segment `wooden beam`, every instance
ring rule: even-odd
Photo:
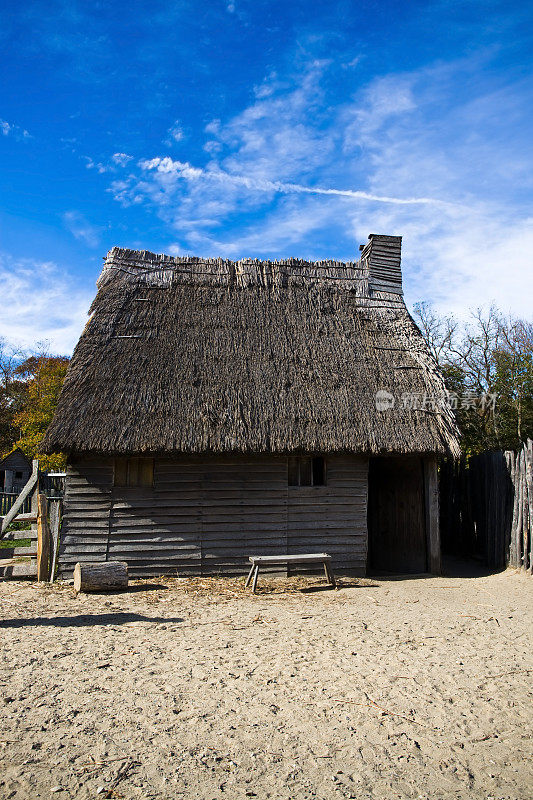
[[[51,544],[52,549],[50,562],[49,581],[54,582],[57,561],[59,542],[59,534],[61,515],[61,499],[50,501],[50,522]]]
[[[37,527],[38,531],[37,552],[37,582],[48,581],[49,577],[50,547],[50,529],[48,523],[47,515],[48,509],[46,496],[43,494],[38,494],[38,514]]]
[[[426,528],[428,560],[428,569],[430,573],[437,575],[441,573],[441,551],[439,517],[439,504],[438,473],[437,460],[436,456],[432,456],[424,458],[424,485]]]
[[[17,515],[24,502],[36,485],[38,481],[39,470],[38,465],[38,460],[34,458],[33,465],[32,474],[15,502],[7,514],[3,517],[0,536],[1,539],[5,534],[7,528]]]

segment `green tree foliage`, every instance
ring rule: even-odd
[[[443,374],[447,388],[455,402],[455,414],[462,437],[462,449],[468,454],[490,449],[515,449],[527,438],[533,438],[533,323],[505,317],[493,306],[487,311],[479,310],[472,314],[470,322],[461,324],[452,317],[439,316],[428,303],[417,303],[415,307],[415,317],[422,333]]]
[[[504,328],[500,346],[494,351],[495,371],[494,387],[498,397],[496,413],[496,423],[499,440],[519,443],[528,437],[533,438],[533,325],[518,320],[510,323]]]

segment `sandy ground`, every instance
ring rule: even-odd
[[[338,591],[298,592],[306,581],[260,580],[261,595],[244,594],[241,581],[154,581],[134,584],[127,594],[76,597],[71,587],[9,582],[0,584],[2,654],[1,669],[0,798],[40,798],[246,798],[485,798],[517,800],[533,796],[531,741],[533,666],[530,654],[532,579],[509,571],[495,576],[398,580],[346,580]]]

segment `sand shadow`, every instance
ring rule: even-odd
[[[497,567],[488,567],[483,559],[445,554],[442,558],[442,576],[453,578],[469,578],[486,577],[507,571],[505,566]]]
[[[140,622],[170,624],[184,622],[183,618],[173,617],[148,617],[141,614],[118,612],[105,614],[84,614],[68,616],[25,618],[0,620],[0,628],[51,627],[84,627],[114,625],[122,625],[134,622]]]
[[[354,580],[350,580],[339,578],[336,582],[336,586],[329,584],[319,584],[303,587],[298,590],[302,593],[308,593],[341,590],[352,588],[368,588]]]
[[[329,591],[335,591],[335,587],[330,584],[325,585],[314,585],[300,588],[297,590],[301,593],[311,593]]]
[[[506,567],[488,567],[483,560],[458,556],[442,555],[441,573],[437,575],[429,572],[421,573],[392,574],[384,571],[370,571],[367,577],[382,583],[396,581],[423,580],[432,579],[437,577],[448,578],[466,578],[487,577],[491,575],[497,574],[505,571]]]

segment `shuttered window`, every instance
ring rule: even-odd
[[[114,459],[114,486],[121,487],[149,487],[153,486],[153,482],[154,464],[153,459],[137,457],[128,458],[123,457]]]
[[[288,486],[324,486],[326,483],[325,458],[321,457],[316,457],[305,456],[301,457],[289,457],[288,462]]]

